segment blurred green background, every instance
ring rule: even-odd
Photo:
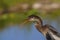
[[[19,25],[24,22],[23,22],[27,17],[31,15],[34,14],[34,15],[37,15],[40,16],[42,18],[42,20],[45,20],[45,21],[47,24],[50,24],[52,21],[55,21],[57,24],[56,24],[57,25],[57,28],[60,28],[60,6],[59,6],[60,5],[60,0],[0,0],[0,30],[3,30],[4,28],[7,28],[7,26],[9,26],[9,25],[15,25],[17,24]],[[41,3],[41,5],[36,8],[36,7],[32,6],[37,3],[38,6],[38,3],[40,4]],[[37,8],[40,7],[42,5],[44,5],[41,8]],[[51,7],[52,4],[53,6]],[[35,5],[36,6],[36,5]],[[46,5],[47,5],[47,6]],[[50,6],[49,5],[50,5]],[[46,7],[45,7],[46,6]]]

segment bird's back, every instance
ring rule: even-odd
[[[60,40],[60,33],[58,32],[57,31],[55,28],[49,25],[45,25],[48,26],[49,29],[47,34],[46,35],[50,36],[51,40]],[[47,38],[48,38],[48,37],[47,36]]]
[[[53,39],[49,33],[46,34],[46,39],[49,40],[55,40],[54,37]]]
[[[48,31],[49,35],[53,38],[52,39],[56,40],[60,40],[60,33],[56,32],[57,31],[53,32],[51,29]]]

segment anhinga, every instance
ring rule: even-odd
[[[46,24],[47,25],[43,25],[43,23],[40,17],[39,17],[35,15],[30,15],[26,20],[24,23],[28,22],[32,21],[31,22],[35,23],[35,25],[36,29],[40,32],[45,36],[47,40],[60,40],[60,33],[57,32],[55,28],[50,25]]]

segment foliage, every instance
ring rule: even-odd
[[[27,12],[23,12],[11,13],[6,13],[2,15],[0,15],[0,29],[2,29],[10,25],[13,25],[22,23],[28,16],[33,14],[36,15],[40,16],[44,19],[47,18],[47,20],[53,20],[51,19],[55,20],[59,19],[60,20],[58,17],[60,17],[60,9],[55,10],[49,13],[50,14],[46,13],[46,14],[41,13],[34,9],[30,9],[32,10],[28,10]],[[38,0],[1,0],[3,1],[0,0],[0,10],[3,10],[4,8],[8,8],[13,5],[15,5],[19,3],[26,3],[24,2],[31,4],[35,2],[36,1]],[[51,0],[54,1],[58,1],[59,3],[60,0]]]
[[[52,20],[53,19],[58,19],[56,18],[60,16],[60,10],[58,10],[51,12],[52,13],[48,15],[44,14],[46,15],[42,15],[42,13],[41,13],[39,13],[34,10],[30,10],[30,11],[23,13],[14,13],[4,14],[0,16],[0,28],[2,28],[4,26],[15,24],[19,24],[23,22],[25,18],[26,19],[29,15],[35,14],[33,15],[39,15],[40,17],[40,14],[41,14],[41,17],[46,18],[45,16],[48,16],[48,19]]]

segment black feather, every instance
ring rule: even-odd
[[[48,32],[46,35],[47,40],[55,40],[53,37],[52,38]]]

